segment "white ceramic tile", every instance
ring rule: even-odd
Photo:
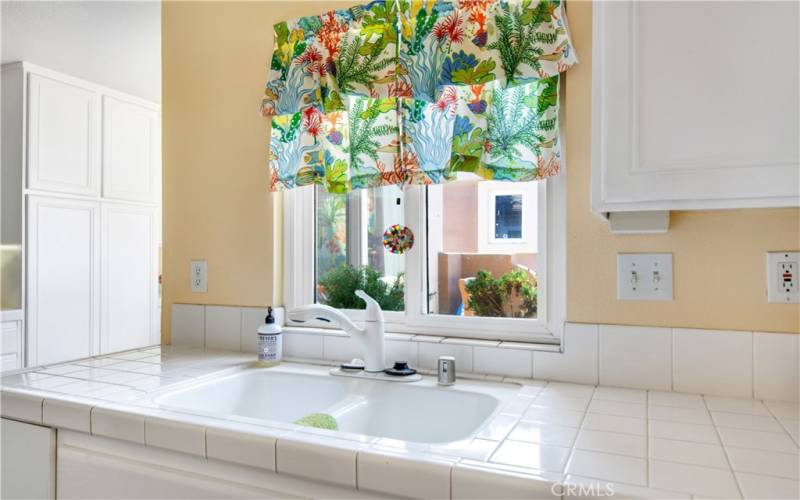
[[[704,425],[651,419],[648,421],[649,429],[649,435],[652,437],[686,441],[710,444],[719,444],[719,440],[716,429],[711,425]]]
[[[507,439],[542,444],[568,447],[572,446],[578,433],[578,428],[530,421],[520,421],[509,435]]]
[[[450,474],[453,462],[433,459],[398,455],[367,450],[358,452],[357,461],[357,467],[358,489],[383,493],[392,495],[401,492],[403,496],[418,498],[450,498]]]
[[[653,459],[727,469],[729,468],[727,460],[722,446],[715,444],[707,444],[658,438],[650,438],[649,443],[649,458]]]
[[[712,423],[709,413],[706,409],[699,409],[661,406],[655,405],[648,406],[648,415],[650,419],[699,424],[708,425]]]
[[[755,332],[754,337],[754,394],[756,398],[790,401],[796,402],[800,393],[800,335],[794,334],[780,334]]]
[[[207,455],[209,459],[217,459],[272,471],[276,471],[275,456],[275,449],[278,433],[265,429],[257,429],[253,426],[248,426],[246,430],[239,427],[235,429],[225,429],[217,427],[207,427],[206,432],[206,439]]]
[[[508,434],[518,421],[518,416],[514,415],[508,415],[500,414],[496,416],[485,425],[477,435],[478,438],[499,441],[503,440]]]
[[[205,344],[207,348],[236,351],[240,351],[241,345],[240,339],[241,329],[241,312],[238,307],[222,306],[212,306],[210,305],[205,307]]]
[[[690,493],[696,496],[726,498],[739,498],[739,491],[731,470],[727,470],[708,467],[655,460],[650,460],[650,486],[654,487]]]
[[[257,340],[258,342],[257,330],[260,325],[264,323],[267,313],[267,308],[249,307],[240,307],[240,348],[242,352],[257,353]]]
[[[786,431],[799,446],[800,444],[800,420],[785,419],[781,419],[781,424]]]
[[[580,411],[566,410],[543,407],[539,407],[534,405],[529,408],[523,416],[523,420],[567,426],[572,427],[579,427],[584,417],[584,413]]]
[[[596,431],[588,429],[581,430],[575,445],[576,449],[586,450],[645,458],[647,454],[647,439],[643,436],[601,431]]]
[[[423,342],[419,344],[419,365],[421,369],[428,370],[436,370],[439,356],[453,356],[455,359],[457,373],[460,371],[469,372],[473,371],[473,347],[464,345],[433,343]]]
[[[647,432],[646,420],[637,418],[611,415],[589,413],[584,420],[583,425],[584,429],[630,434],[645,436]]]
[[[145,419],[145,444],[149,446],[158,447],[195,455],[205,456],[205,428],[199,425],[148,415]]]
[[[552,483],[540,477],[500,470],[488,470],[484,468],[459,463],[454,466],[452,472],[452,492],[451,499],[456,500],[485,500],[491,498],[509,500],[521,500],[552,499],[551,487]]]
[[[530,406],[534,400],[534,398],[520,396],[518,396],[510,399],[502,408],[502,413],[514,415],[523,415]]]
[[[800,482],[793,480],[782,478],[745,473],[735,473],[736,477],[741,487],[745,500],[754,499],[790,499],[795,500],[800,498]]]
[[[413,368],[417,368],[419,365],[418,346],[419,344],[415,342],[398,340],[386,340],[385,345],[385,352],[387,364],[392,365],[397,361],[405,361]]]
[[[591,385],[573,383],[557,382],[549,382],[541,391],[541,396],[552,397],[562,396],[569,397],[591,399],[595,389],[595,387]]]
[[[582,450],[575,450],[568,464],[567,473],[582,476],[635,485],[647,486],[647,460],[639,458]]]
[[[594,399],[589,406],[588,411],[591,413],[597,413],[611,415],[625,416],[639,418],[645,418],[647,414],[647,408],[645,403],[632,403]]]
[[[205,329],[204,306],[200,305],[184,304],[172,304],[171,327],[171,344],[177,346],[184,346],[203,347],[205,343]]]
[[[673,361],[674,365],[674,390],[682,392],[740,397],[752,397],[753,389],[752,381],[753,373],[753,335],[749,332],[681,329],[674,329],[674,341]]]
[[[534,377],[538,379],[553,380],[582,383],[594,385],[598,383],[598,325],[567,323],[564,329],[562,342],[563,352],[557,353],[534,351]]]
[[[97,406],[92,409],[91,418],[92,434],[141,444],[145,444],[145,416],[141,414],[133,413],[123,408],[113,408]]]
[[[563,472],[569,455],[570,449],[565,447],[554,446],[507,440],[500,446],[490,459],[492,462],[553,472]]]
[[[671,353],[672,333],[670,329],[664,328],[606,325],[599,325],[599,384],[604,385],[643,389],[671,390],[672,368]]]
[[[766,432],[751,430],[720,427],[718,429],[722,442],[726,446],[731,446],[780,452],[793,453],[798,453],[798,447],[791,438],[787,434],[772,432]]]
[[[599,400],[603,400],[630,403],[639,403],[643,404],[647,402],[647,391],[634,389],[630,389],[610,387],[597,387],[594,392],[593,398]]]
[[[628,485],[616,482],[616,483],[605,480],[583,477],[570,474],[562,481],[565,486],[561,491],[564,500],[573,500],[591,498],[607,498],[611,497],[617,500],[640,500],[645,499],[656,500],[691,500],[691,495],[683,493],[677,493],[672,491],[658,490],[641,486]]]
[[[653,391],[648,391],[648,405],[665,406],[704,410],[706,407],[702,396],[695,394],[688,394],[675,392]]]
[[[323,336],[315,334],[304,334],[292,332],[286,332],[282,334],[283,336],[283,356],[304,359],[323,359]]]
[[[81,402],[47,398],[44,400],[42,408],[42,423],[54,427],[74,430],[86,433],[90,433],[92,404]]]
[[[586,411],[590,403],[591,399],[587,397],[575,397],[559,395],[542,394],[533,401],[533,404],[539,407],[553,408],[580,411]]]
[[[514,349],[504,349],[493,347],[485,347],[475,346],[473,349],[473,371],[477,373],[482,373],[516,377],[530,378],[532,375],[532,351],[528,350]]]
[[[355,358],[363,358],[364,355],[355,338],[350,336],[323,336],[323,353],[324,359],[340,362],[349,361]]]
[[[714,411],[721,411],[725,412],[767,416],[771,415],[766,406],[760,401],[748,398],[737,398],[714,396],[704,396],[708,409]]]
[[[715,424],[720,427],[728,427],[742,429],[756,430],[770,432],[777,432],[782,433],[784,431],[780,424],[772,416],[762,416],[712,411],[711,413]]]
[[[773,415],[780,419],[781,418],[796,420],[800,419],[800,403],[770,400],[765,400],[764,403]]]
[[[352,488],[356,488],[356,462],[357,448],[352,445],[341,440],[331,439],[325,440],[325,445],[321,445],[321,441],[300,441],[290,436],[286,438],[279,438],[276,446],[277,470],[279,474],[288,474],[340,485]]]
[[[53,366],[37,371],[41,373],[52,375],[66,375],[72,372],[79,371],[83,369],[83,367],[77,364],[63,364],[61,365]]]
[[[487,460],[500,444],[500,442],[496,441],[481,439],[468,440],[440,445],[430,445],[429,452],[436,454],[442,454],[454,457],[460,457],[482,461]]]
[[[726,450],[733,470],[737,472],[744,472],[767,475],[782,477],[797,480],[800,476],[800,462],[798,453],[783,453],[768,451],[731,447],[727,447]]]
[[[42,407],[44,398],[36,395],[5,391],[5,389],[0,396],[0,409],[2,416],[33,423],[42,423]]]

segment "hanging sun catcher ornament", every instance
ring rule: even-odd
[[[402,254],[411,249],[414,244],[414,235],[409,227],[396,224],[388,228],[383,235],[383,246],[390,252],[394,254]]]

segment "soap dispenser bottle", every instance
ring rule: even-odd
[[[265,319],[265,323],[260,326],[257,331],[258,337],[258,366],[272,366],[277,364],[281,361],[282,353],[282,329],[276,322],[273,313],[273,309],[269,306],[267,315]]]

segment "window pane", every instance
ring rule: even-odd
[[[520,239],[522,236],[522,195],[497,195],[494,197],[495,203],[495,239]]]
[[[389,253],[382,244],[384,230],[395,224],[404,225],[404,211],[402,190],[394,185],[380,188],[360,190],[344,195],[326,193],[320,186],[316,189],[316,300],[334,307],[348,309],[364,309],[365,303],[354,295],[355,290],[362,289],[379,302],[385,311],[402,311],[404,307],[404,256]]]
[[[428,311],[432,314],[496,317],[533,318],[537,316],[537,284],[536,277],[539,264],[538,231],[538,186],[537,182],[513,183],[483,180],[471,175],[459,175],[459,180],[444,185],[428,187],[428,284],[429,292]]]

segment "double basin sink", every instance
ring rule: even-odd
[[[251,422],[277,421],[289,424],[313,413],[325,413],[335,418],[340,431],[412,442],[435,444],[462,440],[474,435],[485,421],[498,412],[504,402],[519,390],[516,385],[464,380],[459,380],[455,386],[441,387],[428,377],[418,382],[403,383],[330,376],[327,369],[303,365],[283,364],[272,368],[246,368],[222,375],[157,396],[155,403],[162,407],[190,413]]]

